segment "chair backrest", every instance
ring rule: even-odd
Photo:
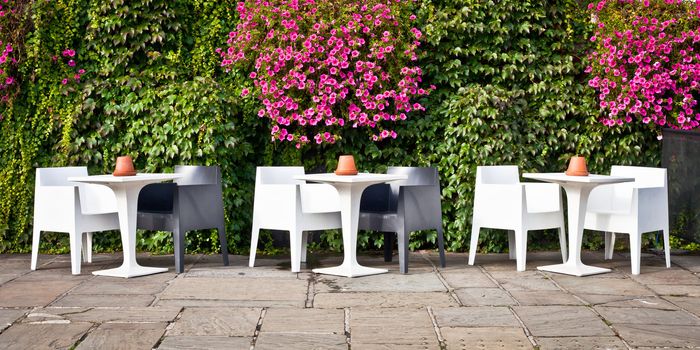
[[[518,166],[512,165],[503,165],[499,166],[477,166],[476,184],[515,184],[520,183]]]
[[[392,201],[393,197],[392,192],[392,188],[387,184],[381,183],[383,184],[375,184],[368,187],[363,191],[361,198],[360,211],[365,212],[372,212],[374,213],[387,212],[395,209],[396,205],[392,205]]]
[[[48,168],[36,168],[36,182],[35,187],[46,186],[73,186],[76,184],[67,180],[68,177],[87,176],[88,174],[87,167],[52,167]]]
[[[636,178],[634,184],[637,187],[666,187],[667,183],[667,170],[664,168],[642,167],[632,166],[613,166],[611,169],[611,175],[615,176],[630,177]]]
[[[256,176],[256,185],[263,184],[302,184],[306,182],[292,178],[297,175],[305,175],[304,167],[296,167],[272,166],[270,167],[263,166],[257,167]]]
[[[94,214],[111,213],[117,211],[116,198],[113,191],[107,187],[102,185],[78,183],[81,208],[82,214]],[[44,186],[74,186],[77,184],[68,181],[68,177],[88,176],[87,167],[54,167],[52,168],[37,168],[36,177],[36,188]]]
[[[219,166],[197,166],[179,165],[175,167],[174,173],[183,174],[183,177],[174,181],[179,185],[208,185],[221,184],[221,172]]]
[[[387,174],[394,174],[405,175],[409,176],[406,180],[390,182],[393,185],[399,186],[404,185],[439,185],[439,178],[437,169],[432,167],[389,167],[387,170]]]

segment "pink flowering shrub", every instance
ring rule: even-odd
[[[698,107],[700,76],[700,1],[666,0],[603,0],[589,5],[596,28],[595,34],[589,39],[596,44],[596,49],[589,55],[590,65],[585,71],[592,76],[587,84],[598,92],[599,105],[603,113],[600,121],[607,126],[623,125],[637,119],[646,124],[682,129],[694,129],[700,125],[700,111]]]
[[[67,66],[62,70],[67,72],[67,76],[66,76],[61,79],[62,91],[65,94],[75,91],[75,86],[80,83],[80,80],[83,74],[85,74],[85,70],[76,68],[76,64],[75,59],[76,54],[75,50],[71,49],[66,49],[62,51],[61,56],[64,58],[59,60],[59,57],[55,55],[51,57],[53,63]]]
[[[252,91],[247,88],[242,89],[242,96],[252,95],[263,102],[257,116],[269,118],[272,124],[272,140],[295,142],[297,148],[308,143],[334,143],[340,136],[338,132],[342,127],[368,128],[374,141],[397,137],[392,127],[393,123],[406,119],[409,112],[425,110],[417,99],[428,94],[433,87],[426,89],[421,87],[423,71],[416,64],[422,32],[411,25],[416,17],[407,10],[408,0],[372,1],[250,0],[238,3],[237,8],[241,21],[229,35],[227,50],[217,50],[222,57],[221,65],[229,70],[232,66],[241,67],[252,82]]]

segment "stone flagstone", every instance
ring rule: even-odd
[[[610,336],[614,335],[613,331],[594,313],[588,307],[582,306],[515,306],[514,309],[517,314],[533,336],[550,337],[575,336]]]
[[[199,350],[203,349],[212,350],[219,350],[242,349],[249,350],[252,342],[252,338],[240,337],[208,336],[165,336],[158,347],[159,350]]]
[[[196,308],[190,307],[183,310],[180,317],[174,325],[167,333],[168,336],[201,336],[252,337],[258,324],[262,309],[258,308]]]
[[[539,337],[535,338],[540,350],[557,350],[561,349],[578,350],[626,350],[627,346],[617,337],[559,337],[545,338]]]
[[[313,303],[313,308],[332,308],[355,307],[404,308],[402,307],[412,307],[416,308],[426,306],[440,307],[457,306],[459,305],[447,292],[413,293],[386,292],[355,292],[351,293],[319,293],[314,296]]]
[[[113,350],[147,349],[151,349],[159,340],[165,331],[166,323],[106,323],[101,325],[87,336],[87,338],[80,342],[76,350],[86,350],[93,349],[108,350],[115,349]]]
[[[433,312],[440,327],[520,327],[519,323],[509,308],[505,307],[457,307],[455,308],[443,308],[433,309]]]
[[[504,291],[497,288],[464,288],[455,290],[455,292],[461,302],[465,306],[502,306],[515,305],[518,303]]]
[[[448,349],[532,349],[532,345],[521,328],[490,327],[478,328],[462,328],[449,327],[440,329]]]
[[[29,324],[25,323],[15,324],[11,327],[0,333],[0,343],[5,350],[25,350],[30,349],[34,350],[53,349],[70,349],[93,325],[87,322],[72,322],[65,324]]]

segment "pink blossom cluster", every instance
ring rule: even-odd
[[[608,127],[640,120],[645,124],[653,123],[660,126],[682,129],[693,129],[700,126],[700,112],[697,101],[700,96],[700,20],[700,0],[696,0],[694,4],[681,0],[645,1],[633,0],[604,0],[589,5],[597,25],[596,34],[589,39],[598,46],[589,56],[590,64],[585,71],[592,75],[587,84],[597,90],[600,108],[605,115],[599,120]],[[626,9],[635,14],[628,18],[608,16],[612,8],[621,11]]]
[[[15,9],[14,8],[10,8],[7,4],[8,4],[9,0],[0,0],[6,5],[0,4],[0,17],[4,17],[9,14],[11,13],[13,14],[15,13]]]
[[[241,19],[235,30],[229,33],[227,50],[217,49],[222,58],[221,65],[228,70],[237,65],[251,70],[248,77],[253,83],[252,92],[247,87],[242,90],[242,96],[254,95],[263,103],[257,116],[271,119],[272,125],[272,140],[295,142],[297,148],[308,143],[334,143],[339,137],[337,130],[347,125],[356,128],[364,127],[373,130],[370,139],[377,141],[398,136],[390,126],[397,121],[405,120],[409,112],[426,110],[416,99],[429,94],[434,87],[421,88],[423,70],[416,65],[417,56],[416,51],[420,45],[421,31],[410,24],[416,17],[405,10],[403,0],[383,1],[362,1],[350,0],[329,2],[309,0],[250,0],[238,3],[237,10]]]
[[[74,73],[70,73],[69,76],[62,79],[61,82],[62,85],[67,85],[71,82],[79,83],[82,76],[85,72],[85,69],[77,69]],[[61,55],[63,56],[68,67],[74,68],[76,65],[74,58],[76,54],[75,50],[71,49],[65,49]],[[58,56],[53,56],[52,59],[53,62],[58,62]]]
[[[17,60],[9,55],[13,52],[13,46],[9,43],[3,45],[3,41],[0,41],[0,48],[2,51],[0,54],[0,104],[6,104],[9,100],[10,94],[9,90],[12,85],[16,84],[15,78],[9,74],[8,67],[10,63],[15,64]],[[0,120],[4,119],[3,118],[2,114],[0,114]]]

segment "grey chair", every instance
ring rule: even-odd
[[[438,234],[438,243],[441,267],[445,267],[444,240],[442,222],[441,199],[439,180],[437,169],[428,167],[388,167],[387,174],[404,174],[408,176],[407,180],[390,182],[390,184],[379,184],[370,186],[363,192],[360,207],[359,229],[384,232],[384,255],[385,261],[392,261],[393,233],[398,235],[399,262],[401,273],[408,273],[408,246],[409,236],[412,231],[435,229]]]
[[[138,203],[137,228],[149,230],[158,230],[174,232],[175,265],[177,273],[182,273],[184,269],[184,255],[185,245],[184,234],[189,230],[210,229],[215,228],[218,232],[224,266],[229,266],[224,214],[221,174],[219,166],[175,166],[175,172],[185,175],[173,183],[160,183],[147,185],[140,191]]]

